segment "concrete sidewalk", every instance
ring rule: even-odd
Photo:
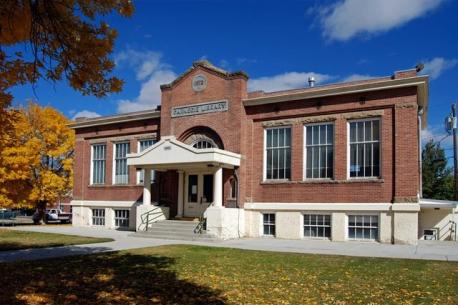
[[[458,242],[419,241],[419,245],[394,245],[369,242],[334,242],[319,240],[287,240],[268,238],[250,238],[212,242],[170,240],[133,237],[132,232],[80,227],[46,225],[48,226],[31,226],[10,228],[14,230],[18,230],[76,235],[94,237],[106,237],[114,239],[114,242],[47,248],[0,252],[0,262],[5,262],[40,259],[81,254],[87,254],[156,246],[176,244],[186,244],[254,250],[284,252],[316,254],[372,257],[418,259],[452,261],[458,261]]]

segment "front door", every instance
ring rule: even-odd
[[[201,216],[206,209],[213,201],[213,174],[209,173],[190,173],[186,175],[185,196],[184,212],[184,216],[191,217],[197,217]]]

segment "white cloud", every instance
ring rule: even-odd
[[[314,13],[318,13],[318,17],[323,30],[323,35],[330,40],[337,40],[344,41],[360,34],[372,34],[384,32],[403,25],[414,19],[419,18],[437,7],[446,0],[343,0],[332,5],[326,6],[313,10]]]
[[[121,66],[125,65],[136,70],[136,76],[138,80],[143,80],[149,76],[152,72],[158,69],[168,68],[168,65],[161,63],[161,59],[162,55],[158,52],[150,51],[141,52],[129,48],[126,50],[119,53],[115,56],[115,62],[117,66]]]
[[[433,59],[424,63],[424,68],[422,72],[422,74],[426,74],[430,75],[431,79],[435,79],[439,77],[443,72],[449,69],[451,69],[458,65],[458,59],[445,59],[441,57],[437,57]]]
[[[122,113],[138,111],[150,109],[154,108],[161,103],[161,94],[160,85],[169,83],[174,80],[177,76],[173,71],[169,70],[157,70],[152,73],[148,79],[148,80],[142,83],[140,92],[138,97],[133,100],[120,100],[118,103],[118,112]]]
[[[342,79],[342,82],[350,82],[354,81],[365,80],[370,79],[375,77],[367,74],[352,74]]]
[[[424,130],[421,131],[421,139],[423,147],[428,141],[433,140],[436,142],[440,142],[441,146],[444,147],[451,147],[452,145],[452,136],[449,136],[446,131],[445,131],[443,126],[436,125],[434,126],[429,126]]]
[[[126,63],[129,67],[136,70],[136,76],[139,81],[142,81],[141,88],[138,96],[131,100],[126,99],[118,101],[118,112],[123,113],[152,109],[161,104],[161,94],[160,85],[169,83],[174,80],[177,76],[172,70],[170,66],[162,61],[162,57],[160,53],[152,51],[139,52],[139,51],[129,49],[118,54],[115,59],[117,64],[122,65]]]
[[[254,91],[261,90],[269,92],[308,87],[308,78],[313,76],[315,78],[316,84],[320,84],[330,80],[335,77],[326,74],[322,74],[313,72],[287,72],[285,73],[266,77],[262,77],[249,80],[248,87],[250,91]]]
[[[97,113],[92,111],[87,110],[84,110],[77,112],[73,115],[72,120],[75,120],[77,118],[93,118],[100,117],[100,114]]]

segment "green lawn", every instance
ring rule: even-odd
[[[25,249],[71,245],[80,244],[97,243],[111,241],[113,239],[105,238],[95,238],[69,235],[46,233],[32,232],[4,229],[0,229],[0,251]]]
[[[3,304],[197,304],[439,304],[458,304],[458,263],[412,260],[367,258],[335,256],[291,254],[191,246],[165,246],[110,253],[37,261],[0,264],[0,283]]]

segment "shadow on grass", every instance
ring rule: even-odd
[[[47,248],[31,248],[16,250],[6,251],[0,252],[0,263],[9,262],[34,260],[45,259],[49,258],[70,256],[90,254],[95,254],[109,251],[113,251],[113,249],[109,247],[94,246],[88,247],[71,245],[62,247],[51,246]]]
[[[77,256],[48,260],[0,264],[0,286],[3,291],[0,295],[0,303],[5,304],[225,304],[226,300],[219,291],[193,283],[184,279],[179,279],[173,270],[174,260],[168,257],[160,256],[136,255],[125,253],[110,253],[87,256]]]

